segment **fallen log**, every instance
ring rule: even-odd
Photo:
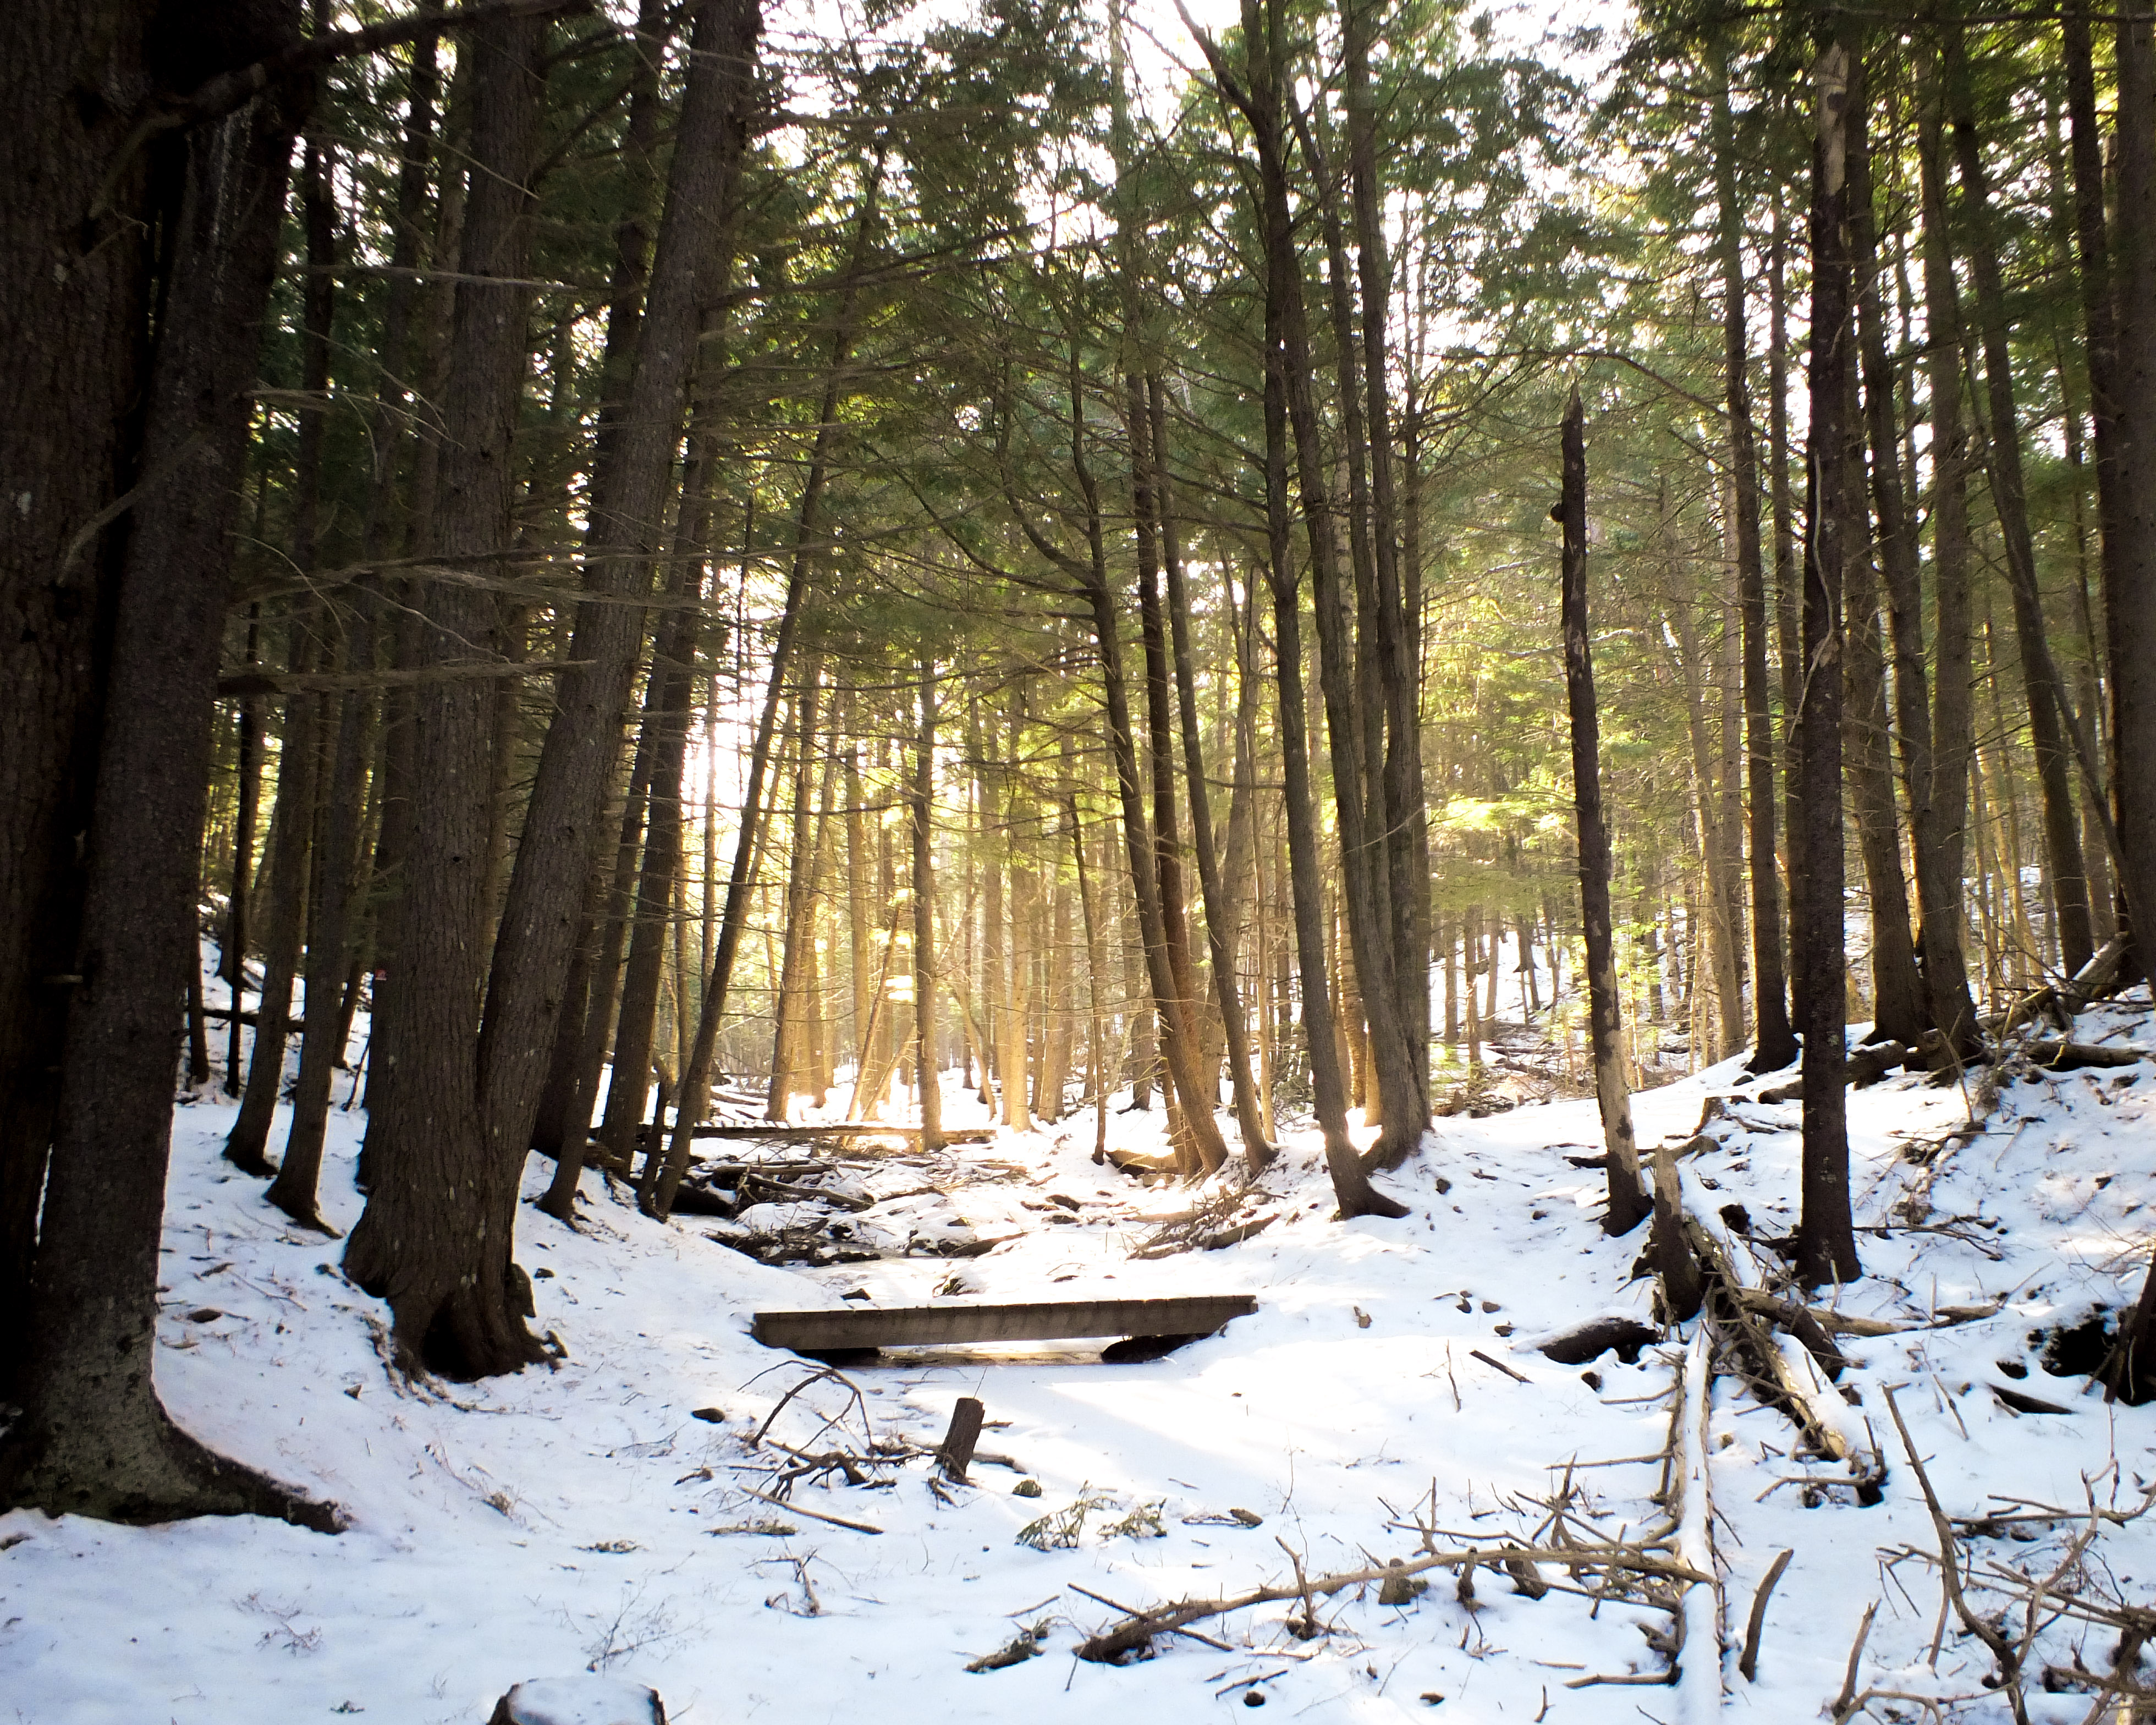
[[[1743,1376],[1758,1397],[1785,1414],[1818,1455],[1836,1461],[1851,1461],[1854,1449],[1836,1424],[1822,1417],[1775,1339],[1774,1322],[1747,1302],[1748,1290],[1724,1250],[1697,1218],[1688,1214],[1683,1219],[1684,1230],[1707,1282],[1706,1317],[1727,1344]],[[1881,1496],[1876,1478],[1863,1478],[1857,1483],[1859,1502],[1876,1502]],[[1818,1342],[1837,1363],[1845,1363],[1815,1324],[1810,1325]],[[1804,1341],[1802,1324],[1792,1330]]]
[[[824,1123],[757,1122],[717,1122],[696,1125],[690,1131],[691,1138],[766,1140],[789,1142],[863,1137],[894,1137],[920,1142],[923,1129],[918,1126],[874,1122],[850,1121]],[[993,1142],[993,1128],[947,1130],[939,1135],[943,1144],[983,1144]],[[639,1132],[639,1140],[648,1134],[648,1127]]]
[[[1866,1087],[1881,1081],[1888,1072],[1922,1058],[1917,1051],[1894,1040],[1882,1043],[1861,1045],[1849,1053],[1846,1068],[1847,1083],[1852,1087]]]
[[[2032,1061],[2048,1070],[2068,1070],[2086,1068],[2119,1068],[2137,1065],[2150,1056],[2142,1050],[2090,1044],[2063,1038],[2032,1040],[2024,1050]]]
[[[1257,1309],[1254,1296],[1239,1294],[1218,1296],[787,1312],[755,1312],[750,1334],[765,1346],[818,1353],[901,1346],[1114,1337],[1208,1335]]]
[[[2014,1001],[2002,1012],[1984,1014],[1978,1022],[1985,1031],[2003,1036],[2018,1024],[2027,1023],[2039,1013],[2048,1013],[2061,1023],[2091,1002],[2112,992],[2123,968],[2128,943],[2124,936],[2115,936],[2105,942],[2075,976],[2063,983],[2037,989]]]
[[[1921,1060],[1921,1053],[1896,1041],[1875,1045],[1861,1045],[1848,1052],[1845,1071],[1846,1083],[1852,1087],[1865,1087],[1880,1081],[1890,1070]],[[1758,1101],[1775,1104],[1801,1100],[1803,1086],[1801,1078],[1758,1092]]]

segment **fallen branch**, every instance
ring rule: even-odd
[[[1262,1586],[1231,1597],[1183,1601],[1135,1613],[1081,1644],[1076,1656],[1094,1662],[1111,1662],[1142,1645],[1154,1635],[1180,1630],[1187,1625],[1260,1604],[1330,1596],[1355,1587],[1469,1564],[1504,1568],[1513,1563],[1559,1565],[1578,1577],[1583,1570],[1632,1574],[1690,1584],[1711,1582],[1710,1577],[1675,1559],[1630,1545],[1580,1546],[1507,1543],[1435,1551],[1408,1561],[1303,1579],[1297,1585]]]
[[[1846,1661],[1844,1682],[1833,1706],[1833,1719],[1840,1725],[1851,1717],[1861,1704],[1857,1694],[1856,1683],[1862,1656],[1880,1601],[1876,1599],[1866,1607]]]
[[[205,1005],[200,1009],[202,1017],[221,1021],[229,1021],[233,1015],[231,1009]],[[304,1019],[290,1016],[285,1022],[288,1034],[297,1034],[303,1033],[305,1029]],[[238,1016],[244,1025],[253,1026],[259,1024],[259,1014],[256,1010],[243,1010]]]
[[[1735,1291],[1747,1309],[1788,1327],[1799,1313],[1827,1335],[1849,1335],[1864,1338],[1878,1338],[1902,1333],[1914,1327],[1884,1320],[1856,1317],[1820,1307],[1799,1305],[1758,1289],[1739,1286]]]
[[[1480,1349],[1470,1349],[1471,1357],[1496,1369],[1513,1380],[1523,1384],[1530,1384],[1532,1380],[1507,1364],[1494,1358]]]
[[[1756,1680],[1758,1655],[1763,1633],[1765,1613],[1771,1594],[1794,1556],[1793,1549],[1784,1549],[1774,1558],[1756,1593],[1748,1616],[1743,1650],[1739,1660],[1739,1672],[1748,1682]]]
[[[1234,1651],[1228,1644],[1185,1627],[1177,1627],[1171,1631],[1224,1652],[1230,1652]],[[1115,1609],[1130,1613],[1132,1608],[1072,1583],[1070,1589],[1083,1596]]]
[[[875,1525],[807,1507],[800,1504],[778,1497],[747,1486],[737,1486],[737,1488],[750,1497],[771,1506],[850,1530],[873,1535],[881,1535],[886,1530]]]
[[[1967,1630],[1992,1653],[1999,1667],[1999,1687],[2005,1690],[2016,1725],[2028,1725],[2027,1710],[2020,1681],[2020,1653],[2000,1630],[1969,1605],[1963,1593],[1953,1530],[1923,1467],[1907,1425],[1900,1412],[1891,1386],[1882,1389],[1892,1417],[1916,1478],[1940,1543],[1939,1560],[1943,1589],[1948,1604]]]
[[[747,1195],[752,1187],[761,1193],[769,1193],[777,1200],[792,1202],[824,1202],[856,1214],[871,1209],[876,1202],[873,1198],[824,1189],[796,1185],[759,1173],[744,1173],[740,1178],[738,1189],[741,1193],[740,1207],[746,1208],[752,1203],[768,1200]]]

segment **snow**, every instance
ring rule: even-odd
[[[1841,1342],[1856,1404],[1824,1391],[1845,1433],[1887,1461],[1885,1502],[1857,1507],[1843,1465],[1793,1459],[1794,1429],[1729,1377],[1691,1377],[1679,1425],[1706,1431],[1673,1482],[1680,1550],[1722,1582],[1692,1590],[1676,1687],[1568,1682],[1664,1672],[1667,1616],[1637,1600],[1526,1596],[1487,1568],[1464,1600],[1447,1570],[1403,1607],[1355,1588],[1317,1604],[1326,1634],[1296,1639],[1293,1600],[1206,1620],[1127,1666],[1077,1661],[1075,1645],[1133,1608],[1415,1556],[1417,1520],[1456,1538],[1528,1532],[1569,1473],[1576,1509],[1612,1535],[1656,1523],[1674,1387],[1694,1326],[1624,1363],[1558,1366],[1535,1344],[1599,1313],[1653,1322],[1638,1235],[1610,1241],[1599,1227],[1594,1104],[1573,1100],[1438,1124],[1424,1156],[1385,1183],[1414,1207],[1404,1219],[1335,1221],[1313,1133],[1298,1129],[1255,1199],[1281,1219],[1240,1245],[1140,1260],[1129,1254],[1202,1196],[1091,1165],[1092,1117],[983,1146],[850,1168],[859,1191],[898,1194],[859,1217],[850,1249],[892,1250],[935,1235],[1004,1241],[980,1257],[899,1256],[781,1269],[714,1243],[712,1218],[652,1223],[588,1173],[580,1230],[522,1209],[517,1252],[567,1363],[475,1385],[403,1384],[384,1368],[387,1309],[342,1280],[337,1245],[291,1227],[217,1153],[234,1109],[219,1097],[177,1110],[168,1200],[157,1384],[178,1420],[208,1442],[342,1507],[341,1537],[241,1518],[132,1528],[18,1511],[0,1517],[0,1702],[21,1722],[290,1722],[359,1712],[399,1722],[482,1721],[514,1683],[592,1676],[658,1691],[673,1722],[880,1720],[1181,1721],[1252,1702],[1329,1720],[1618,1721],[1816,1718],[1838,1693],[1860,1617],[1877,1602],[1859,1687],[1930,1697],[1952,1717],[2005,1718],[1988,1652],[1948,1618],[1934,1666],[1938,1539],[1887,1409],[1889,1384],[1949,1516],[2002,1514],[2016,1501],[2135,1508],[2156,1470],[2156,1408],[2107,1407],[2082,1377],[2051,1375],[2030,1339],[2124,1305],[2138,1288],[2156,1199],[2156,1065],[2011,1082],[1974,1127],[1967,1095],[1902,1077],[1851,1095],[1855,1194],[1867,1278],[1820,1303],[1921,1328]],[[768,1435],[803,1450],[935,1446],[959,1395],[987,1404],[971,1486],[934,1486],[922,1458],[794,1486],[799,1513],[750,1497],[789,1456],[750,1438],[813,1368],[748,1337],[754,1310],[909,1302],[1226,1292],[1256,1295],[1256,1314],[1160,1361],[1110,1366],[1092,1343],[903,1350],[816,1384],[780,1409]],[[1635,1098],[1640,1143],[1691,1139],[1710,1095],[1732,1099],[1682,1165],[1689,1203],[1703,1217],[1742,1204],[1755,1236],[1789,1231],[1798,1193],[1797,1104],[1759,1104],[1730,1064]],[[2145,1607],[2156,1578],[2156,1518],[2103,1528],[2074,1579]],[[1964,1543],[1977,1561],[2049,1574],[2075,1525],[2014,1522]],[[2060,1620],[2041,1630],[2029,1663],[2107,1669],[2114,1635]],[[323,1213],[349,1230],[360,1113],[332,1111]],[[2077,1036],[2155,1049],[2146,991],[2084,1015]],[[1736,1671],[1748,1611],[1768,1564],[1795,1552],[1766,1610],[1756,1682]],[[2030,1678],[2032,1720],[2081,1720],[2093,1697],[2042,1692]],[[978,1673],[964,1667],[1039,1629],[1038,1657]],[[1157,1149],[1158,1114],[1115,1117],[1116,1143]],[[2070,1410],[2016,1414],[1999,1385]],[[948,1124],[984,1121],[951,1086]]]

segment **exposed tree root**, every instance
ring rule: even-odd
[[[335,1504],[321,1502],[210,1450],[178,1428],[151,1398],[150,1413],[94,1431],[74,1426],[59,1430],[32,1419],[0,1449],[0,1503],[43,1509],[50,1515],[74,1514],[131,1524],[154,1524],[208,1515],[259,1515],[331,1534],[342,1531],[345,1520]]]

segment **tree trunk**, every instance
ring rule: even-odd
[[[639,738],[622,800],[612,868],[598,857],[592,859],[580,920],[581,936],[565,987],[566,997],[545,1092],[533,1131],[534,1148],[554,1151],[556,1174],[536,1206],[570,1227],[575,1226],[574,1206],[588,1148],[598,1087],[613,1037],[632,911],[634,870],[648,807],[651,752]]]
[[[545,1355],[511,1304],[512,1228],[520,1162],[490,1153],[481,1114],[477,1014],[484,969],[485,823],[492,695],[481,677],[422,683],[415,692],[408,871],[391,973],[377,1012],[376,1077],[370,1087],[369,1200],[344,1255],[347,1276],[392,1307],[394,1343],[400,1364],[469,1378],[516,1368]],[[507,18],[472,31],[472,175],[450,351],[435,543],[424,548],[450,560],[493,554],[509,543],[512,440],[525,367],[531,193],[544,82],[540,55],[545,26],[535,18]],[[497,611],[493,593],[439,582],[426,589],[420,662],[457,665],[491,639]]]
[[[1871,915],[1875,1040],[1918,1045],[1930,1024],[1912,936],[1895,798],[1886,686],[1886,659],[1879,623],[1879,571],[1868,543],[1852,561],[1845,608],[1848,693],[1845,717],[1849,787],[1858,826]],[[1905,591],[1917,583],[1916,531],[1904,509],[1898,442],[1894,434],[1893,374],[1887,363],[1875,236],[1867,100],[1860,68],[1848,125],[1848,215],[1856,296],[1853,349],[1864,380],[1862,417],[1850,432],[1851,471],[1845,481],[1854,508],[1865,494],[1864,449],[1868,436],[1871,495],[1876,511],[1878,557],[1887,567],[1887,592]],[[1902,706],[1921,702],[1921,681]]]
[[[1008,758],[1001,774],[1002,803],[1000,816],[1003,886],[993,1011],[996,1027],[996,1071],[1001,1086],[1002,1123],[1015,1132],[1032,1130],[1029,1030],[1031,1014],[1028,981],[1032,957],[1032,908],[1038,878],[1022,839],[1029,819],[1025,787],[1019,767],[1023,752],[1024,699],[1022,689],[1013,691]]]
[[[814,790],[816,739],[804,733],[797,739],[789,835],[782,962],[774,995],[772,1070],[767,1088],[765,1118],[776,1122],[787,1120],[789,1096],[808,1087],[803,1081],[809,1062],[803,997],[805,982],[804,947],[814,942],[814,931],[807,913],[813,892],[816,824]]]
[[[0,8],[0,94],[11,122],[0,134],[0,228],[23,239],[0,250],[0,325],[9,331],[8,364],[0,367],[0,471],[17,476],[8,534],[0,536],[0,689],[6,690],[10,718],[0,732],[0,1312],[24,1310],[59,1098],[67,976],[75,974],[83,875],[74,840],[88,826],[106,661],[102,626],[129,530],[118,503],[144,475],[137,467],[150,271],[149,151],[129,150],[143,79],[143,39],[156,7],[145,0],[96,7],[23,6]],[[29,1337],[20,1321],[0,1324],[0,1400],[6,1398]]]
[[[593,497],[587,546],[588,603],[581,608],[567,657],[588,667],[563,673],[536,771],[490,971],[480,1054],[484,1122],[494,1155],[513,1171],[526,1155],[576,931],[576,911],[644,632],[641,612],[620,600],[649,593],[663,540],[665,505],[705,306],[724,270],[737,213],[734,185],[748,131],[757,41],[761,31],[760,0],[703,0],[690,28],[690,69],[612,485]]]
[[[2124,578],[2123,499],[2119,467],[2118,398],[2119,340],[2117,277],[2107,225],[2104,151],[2097,107],[2088,16],[2071,9],[2061,12],[2061,23],[2073,176],[2074,218],[2097,488],[2102,590],[2108,602]],[[2109,749],[2106,780],[2115,786],[2119,772],[2115,724],[2102,725]],[[2107,811],[2117,819],[2115,795]],[[2092,628],[2092,657],[2097,647]]]
[[[1975,287],[1989,414],[1987,465],[2004,547],[2042,807],[2047,873],[2057,916],[2062,968],[2077,974],[2094,952],[2093,936],[2067,734],[2074,722],[2065,688],[2048,650],[2022,467],[2020,430],[2008,339],[2008,313],[1980,146],[1969,110],[1958,44],[1949,32],[1947,70],[1949,94],[1956,101],[1953,139],[1968,214],[1966,244]]]
[[[2112,689],[2115,816],[2127,861],[2120,871],[2138,960],[2145,975],[2156,971],[2149,931],[2156,926],[2156,41],[2148,19],[2129,16],[2118,22],[2118,342],[2117,384],[2121,543],[2115,571],[2107,567],[2106,619]],[[2156,1393],[2156,1269],[2152,1271],[2104,1372],[2112,1394],[2138,1403]]]
[[[1609,1203],[1604,1229],[1613,1236],[1628,1233],[1649,1214],[1650,1206],[1641,1183],[1621,1050],[1621,1031],[1610,901],[1610,847],[1602,807],[1599,730],[1587,612],[1587,485],[1582,403],[1575,388],[1568,404],[1562,432],[1563,497],[1556,512],[1563,527],[1562,608],[1578,860],[1596,1091],[1606,1147]]]
[[[932,662],[923,660],[921,669],[919,719],[909,804],[911,842],[915,1055],[920,1101],[922,1151],[931,1153],[942,1147],[942,1100],[937,1021],[937,972],[932,815],[937,714],[935,670]]]
[[[277,1171],[266,1159],[266,1144],[282,1091],[290,1014],[290,998],[305,934],[319,779],[321,696],[301,695],[288,701],[271,829],[267,924],[263,942],[263,984],[243,1102],[225,1142],[223,1157],[248,1174],[267,1179]],[[290,619],[291,662],[295,670],[311,670],[315,609],[311,606]]]
[[[1870,1040],[1917,1045],[1928,1025],[1911,930],[1890,759],[1883,646],[1879,626],[1876,574],[1867,547],[1859,545],[1848,562],[1845,601],[1846,695],[1844,716],[1846,775],[1851,809],[1856,818],[1871,914],[1874,1024]],[[1844,482],[1852,499],[1862,495],[1861,468]]]
[[[817,425],[796,513],[794,547],[779,625],[772,645],[767,696],[754,741],[721,925],[699,1009],[696,1032],[680,1092],[700,1106],[679,1109],[663,1164],[649,1158],[639,1183],[639,1204],[649,1213],[664,1218],[691,1157],[693,1119],[708,1091],[713,1057],[752,891],[763,817],[762,789],[774,726],[813,573],[823,501],[838,433],[838,410],[856,329],[860,278],[874,232],[885,157],[880,152],[875,159],[855,227],[847,278],[835,313]]]
[[[1303,340],[1300,271],[1290,217],[1281,75],[1285,63],[1285,21],[1279,0],[1244,0],[1244,36],[1250,80],[1247,90],[1238,82],[1209,38],[1199,42],[1223,92],[1250,124],[1258,163],[1257,219],[1263,242],[1265,285],[1264,406],[1268,543],[1267,578],[1272,597],[1284,793],[1305,1036],[1324,1153],[1342,1214],[1404,1215],[1406,1207],[1373,1187],[1348,1134],[1341,1070],[1333,1049],[1334,1014],[1324,965],[1324,910],[1315,800],[1310,778],[1298,581],[1293,560],[1288,485],[1291,376],[1300,366],[1302,390],[1307,395],[1306,338]],[[1331,536],[1321,506],[1321,517],[1313,522],[1312,547],[1323,546],[1330,567]],[[1421,1132],[1412,1103],[1388,1117]],[[1321,596],[1320,604],[1340,603],[1336,583]]]
[[[1267,1139],[1250,1062],[1248,1029],[1236,976],[1233,939],[1234,903],[1225,887],[1216,847],[1198,720],[1188,596],[1168,477],[1164,393],[1157,373],[1147,382],[1156,485],[1155,496],[1160,516],[1184,762],[1190,804],[1192,829],[1208,934],[1214,998],[1224,1030],[1234,1107],[1244,1144],[1245,1167],[1254,1178],[1272,1162],[1278,1153]]]
[[[1103,689],[1128,863],[1147,974],[1158,1019],[1158,1039],[1173,1089],[1168,1101],[1182,1100],[1183,1122],[1200,1163],[1209,1170],[1224,1163],[1227,1154],[1197,1062],[1196,1038],[1189,1034],[1178,984],[1171,966],[1158,866],[1161,854],[1148,827],[1143,805],[1144,785],[1137,752],[1122,652],[1119,598],[1109,580],[1100,490],[1084,452],[1083,402],[1074,350],[1070,375],[1071,460],[1085,507],[1089,559],[1067,570],[1079,583],[1089,603],[1101,668]]]
[[[644,847],[634,896],[634,918],[614,1038],[611,1085],[599,1135],[613,1157],[629,1161],[643,1119],[656,1034],[661,976],[676,884],[683,868],[684,784],[700,614],[695,607],[702,593],[704,538],[708,529],[706,494],[717,459],[711,430],[701,427],[695,435],[685,479],[665,595],[675,608],[667,613],[648,677],[639,750],[648,754]],[[717,369],[715,354],[707,351],[701,363],[707,376]]]
[[[239,703],[238,726],[239,785],[231,891],[226,930],[220,957],[220,973],[231,985],[231,1019],[228,1029],[224,1089],[228,1096],[241,1096],[243,1035],[241,1022],[246,954],[249,937],[248,912],[254,868],[254,844],[259,818],[262,752],[260,702],[244,699]],[[259,631],[258,607],[249,606],[244,661],[250,668],[257,662]]]
[[[1090,1099],[1096,1113],[1093,1162],[1099,1163],[1105,1160],[1111,1072],[1106,1053],[1106,1018],[1101,1009],[1104,968],[1101,958],[1098,918],[1075,793],[1065,798],[1065,817],[1076,872],[1087,958],[1088,1065]]]
[[[209,1451],[173,1425],[153,1387],[159,1260],[181,1001],[198,956],[195,908],[234,505],[239,490],[261,320],[274,273],[283,187],[300,101],[279,89],[224,116],[151,142],[157,195],[121,208],[162,229],[164,279],[141,410],[115,465],[143,477],[111,565],[109,649],[81,867],[80,946],[71,946],[56,1110],[47,1112],[37,1086],[25,1098],[53,1133],[29,1276],[28,1349],[13,1395],[20,1409],[0,1447],[0,1503],[148,1522],[205,1512],[273,1514],[333,1532],[336,1513]],[[144,64],[138,20],[120,13],[101,69],[125,80],[143,76],[168,96],[198,82],[197,69]],[[253,14],[231,49],[244,63],[298,40],[297,17],[281,6]],[[94,381],[121,370],[88,330],[61,321],[44,329],[74,338],[53,362]],[[36,62],[8,77],[31,76],[69,33],[44,14],[5,35]],[[65,426],[119,405],[95,393],[58,408],[38,429],[69,454],[85,452]],[[94,176],[118,159],[69,107],[64,121],[40,100],[33,113],[65,127]],[[116,314],[153,298],[135,282],[91,328],[122,344],[147,335]],[[35,740],[9,748],[8,779],[60,806],[36,774]],[[65,692],[69,636],[63,628],[45,649],[35,688]],[[42,567],[62,567],[59,544],[88,516],[55,520]],[[208,22],[182,8],[175,39],[194,44]],[[87,201],[69,208],[54,231],[76,234]],[[53,470],[55,491],[73,498],[79,476]],[[10,884],[56,886],[30,870]],[[62,197],[92,185],[64,175]]]
[[[1743,251],[1744,212],[1738,195],[1736,149],[1725,60],[1717,64],[1714,109],[1717,235],[1723,300],[1723,355],[1741,621],[1747,820],[1750,850],[1751,918],[1755,1048],[1749,1066],[1757,1072],[1776,1070],[1793,1062],[1798,1049],[1788,1014],[1782,903],[1776,862],[1775,750],[1767,665],[1768,615],[1760,512],[1758,463],[1748,377],[1749,352]]]
[[[1152,838],[1163,939],[1173,1000],[1162,1002],[1164,1029],[1182,1045],[1177,1052],[1178,1087],[1197,1164],[1185,1172],[1212,1173],[1226,1160],[1225,1147],[1213,1117],[1218,1104],[1217,1070],[1206,1070],[1196,1023],[1204,1009],[1196,986],[1184,901],[1178,816],[1176,796],[1175,726],[1171,713],[1167,639],[1159,588],[1157,465],[1150,439],[1151,420],[1142,383],[1135,372],[1127,378],[1127,418],[1133,454],[1138,598],[1145,674],[1149,777],[1152,798]],[[1192,1084],[1182,1082],[1183,1070],[1192,1074]]]
[[[317,1194],[333,1070],[342,1065],[348,1023],[342,1013],[355,922],[366,882],[361,872],[362,842],[367,809],[366,763],[372,751],[372,706],[368,692],[354,689],[331,704],[339,708],[336,738],[310,888],[311,920],[305,977],[305,1024],[292,1115],[276,1178],[264,1196],[302,1225],[326,1233],[334,1232],[320,1215]],[[355,670],[371,672],[373,660],[372,595],[362,594],[347,637],[347,665]]]
[[[1930,1022],[1940,1034],[1933,1060],[1941,1068],[1957,1067],[1980,1049],[1966,969],[1962,870],[1971,730],[1969,531],[1964,480],[1967,450],[1960,407],[1962,341],[1958,300],[1943,198],[1934,77],[1926,77],[1934,87],[1921,98],[1918,149],[1923,211],[1923,256],[1931,410],[1933,567],[1936,608],[1935,707],[1927,711],[1921,589],[1914,551],[1914,521],[1905,510],[1902,532],[1885,539],[1897,714],[1911,822],[1920,928],[1921,970]],[[1884,328],[1875,344],[1867,333],[1866,363],[1876,475],[1886,406]]]
[[[1804,673],[1794,794],[1804,817],[1790,839],[1796,933],[1798,1020],[1803,1040],[1801,1209],[1795,1267],[1808,1284],[1850,1281],[1861,1274],[1850,1206],[1846,1121],[1842,772],[1843,593],[1850,567],[1863,552],[1864,519],[1861,497],[1851,495],[1859,434],[1852,408],[1854,367],[1848,176],[1851,99],[1860,85],[1849,45],[1829,34],[1823,39],[1815,69],[1815,124],[1811,216],[1810,500],[1803,619]]]
[[[858,748],[849,747],[844,756],[850,969],[852,1008],[852,1030],[857,1082],[868,1061],[868,1039],[873,1015],[872,932],[869,908],[871,883],[868,876],[870,853],[863,809]]]
[[[1729,853],[1722,828],[1721,800],[1717,795],[1716,764],[1700,668],[1707,662],[1696,619],[1697,582],[1688,583],[1690,592],[1679,591],[1680,562],[1666,480],[1660,483],[1657,510],[1666,608],[1677,641],[1673,667],[1684,699],[1702,864],[1706,878],[1705,932],[1717,1013],[1714,1058],[1727,1058],[1743,1045],[1743,1003],[1737,963],[1742,926],[1728,915],[1731,891]]]

